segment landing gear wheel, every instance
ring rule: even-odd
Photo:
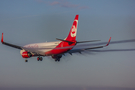
[[[38,58],[37,56],[37,61],[42,61],[43,59],[43,58],[39,56]]]
[[[61,59],[56,60],[59,62],[60,60]]]
[[[28,62],[28,60],[25,60],[25,62]]]
[[[40,57],[40,61],[44,60],[42,59],[44,58]]]
[[[61,60],[59,58],[54,60],[56,61],[55,62],[59,61],[58,62]]]
[[[41,60],[39,59],[41,58],[37,57],[37,61]]]

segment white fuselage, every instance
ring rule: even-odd
[[[24,46],[24,48],[35,49],[36,50],[44,53],[50,51],[58,45],[61,41],[53,41],[55,42],[51,42],[37,43],[29,44]]]

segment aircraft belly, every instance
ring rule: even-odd
[[[65,52],[69,50],[67,49],[62,50],[58,49],[51,49],[53,50],[46,51],[45,54],[47,56],[60,54]]]

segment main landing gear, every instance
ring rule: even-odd
[[[60,59],[61,58],[58,58],[56,59],[55,60],[56,63],[58,61],[59,63]]]
[[[43,58],[39,56],[38,58],[37,56],[37,61],[42,61],[43,59]]]
[[[58,61],[59,62],[61,57],[63,56],[61,55],[53,55],[52,57],[55,61],[56,63]]]

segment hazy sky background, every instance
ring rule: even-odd
[[[73,22],[75,15],[79,14],[78,30],[77,35],[77,41],[88,40],[100,40],[104,42],[108,40],[111,35],[113,41],[126,40],[131,39],[135,39],[135,0],[0,0],[0,33],[4,32],[4,41],[22,46],[26,44],[50,41],[55,41],[55,38],[59,38],[63,39],[67,36]],[[72,89],[83,90],[87,90],[91,88],[97,88],[101,90],[101,88],[112,88],[115,90],[121,88],[129,90],[129,88],[135,90],[135,51],[109,52],[92,52],[80,54],[74,54],[71,56],[68,54],[62,57],[61,62],[56,62],[50,58],[44,57],[42,62],[37,62],[36,57],[28,59],[28,63],[25,63],[25,59],[23,59],[21,55],[19,50],[0,44],[0,89],[5,89],[17,88],[21,89],[23,88],[31,90],[35,89],[53,89],[53,87],[61,88],[62,86],[66,90],[66,87],[71,90],[69,87],[74,87]],[[134,42],[130,43],[111,44],[107,47],[99,50],[120,49],[130,49],[135,48],[135,43]]]

